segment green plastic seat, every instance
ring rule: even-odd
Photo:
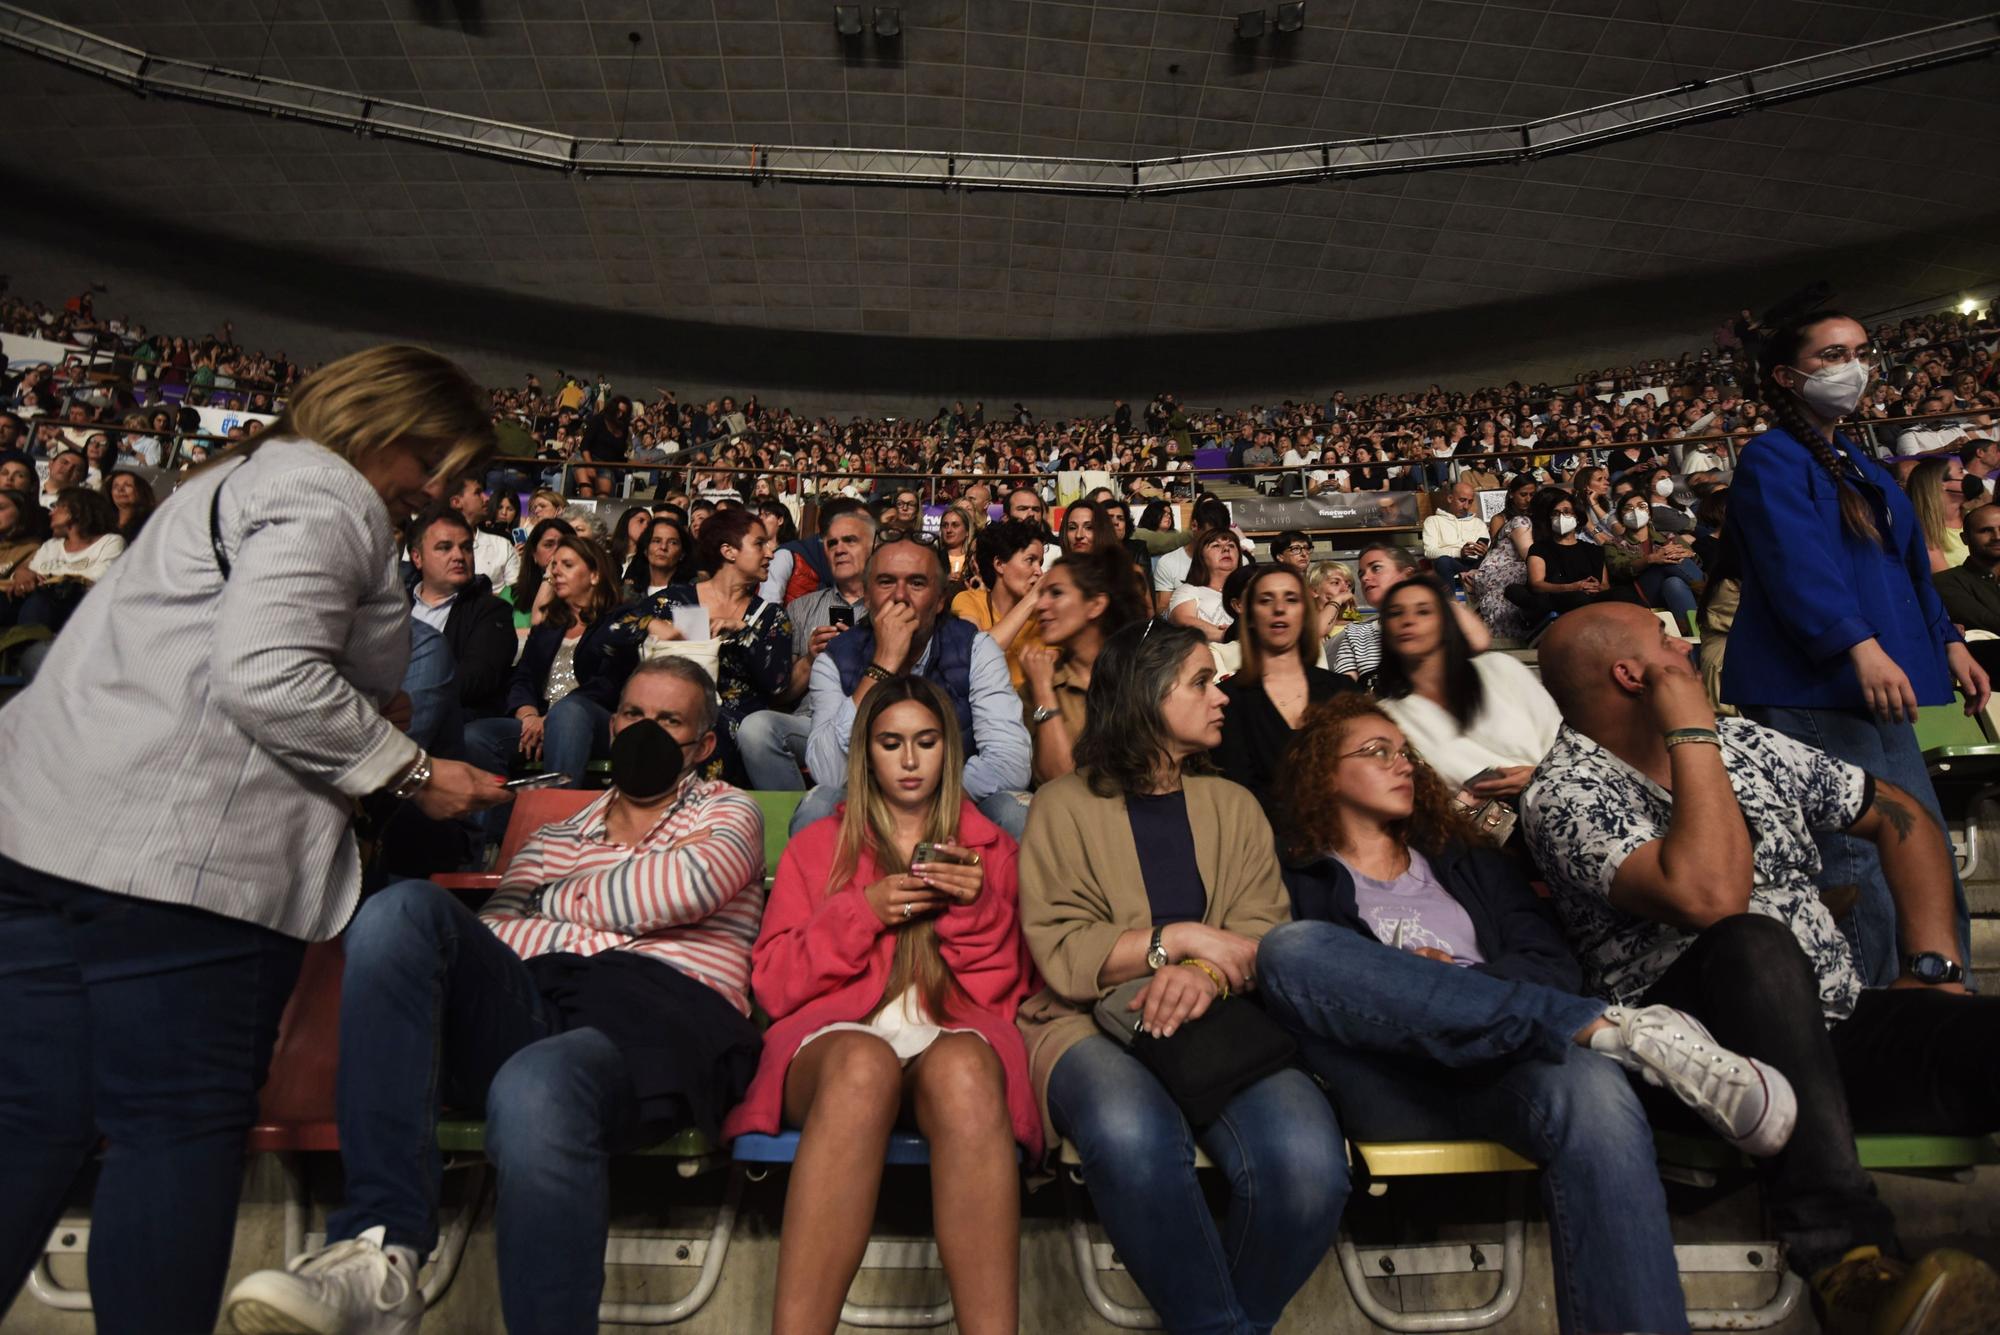
[[[483,1154],[485,1150],[485,1124],[483,1120],[461,1119],[445,1119],[438,1124],[438,1139],[441,1150],[453,1153]],[[717,1153],[717,1145],[698,1131],[688,1128],[652,1146],[633,1151],[632,1155],[675,1158],[703,1158]]]
[[[759,805],[763,818],[765,845],[765,864],[767,877],[774,877],[780,860],[789,839],[789,825],[805,794],[793,791],[753,791],[749,794]]]
[[[2000,1162],[2000,1143],[1990,1136],[1941,1136],[1894,1134],[1857,1135],[1856,1153],[1863,1168],[1881,1171],[1954,1172]],[[1655,1135],[1657,1156],[1664,1163],[1688,1169],[1720,1171],[1749,1164],[1748,1158],[1718,1139],[1661,1131]]]

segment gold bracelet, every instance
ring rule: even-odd
[[[1205,960],[1190,958],[1180,962],[1181,966],[1196,969],[1210,978],[1217,990],[1217,999],[1226,999],[1230,994],[1229,986],[1224,976],[1212,965]]]

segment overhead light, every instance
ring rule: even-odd
[[[861,7],[857,5],[835,5],[834,10],[834,17],[837,34],[846,37],[860,36],[863,30]]]
[[[1978,304],[1976,299],[1968,298],[1959,302],[1958,311],[1961,315],[1972,315],[1977,309]]]
[[[1276,11],[1275,30],[1281,34],[1295,33],[1303,29],[1305,17],[1305,0],[1290,0],[1290,2],[1279,4]]]
[[[1251,41],[1258,39],[1265,33],[1265,13],[1260,9],[1239,13],[1235,21],[1235,33],[1238,40]]]
[[[874,9],[873,31],[878,38],[889,39],[899,37],[901,33],[900,16],[900,9],[896,7],[878,7]]]

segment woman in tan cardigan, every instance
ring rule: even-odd
[[[1137,1000],[1146,1029],[1163,1035],[1199,1019],[1222,990],[1253,990],[1256,943],[1290,915],[1270,829],[1250,792],[1228,781],[1194,772],[1218,740],[1224,703],[1204,637],[1190,629],[1152,620],[1113,635],[1094,664],[1076,770],[1039,791],[1021,849],[1020,902],[1023,930],[1048,987],[1021,1008],[1032,1077],[1052,1137],[1066,1137],[1078,1148],[1085,1182],[1110,1239],[1169,1331],[1268,1332],[1321,1259],[1338,1228],[1344,1149],[1326,1098],[1295,1068],[1265,1078],[1236,1093],[1214,1124],[1192,1128],[1156,1077],[1130,1052],[1099,1031],[1090,1011],[1101,995],[1132,979],[1152,978]],[[1220,1225],[1211,1217],[1193,1169],[1197,1142],[1228,1175],[1232,1204]]]

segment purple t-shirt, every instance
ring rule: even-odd
[[[1354,880],[1358,916],[1381,942],[1406,950],[1432,948],[1449,954],[1456,965],[1471,965],[1483,962],[1470,916],[1440,883],[1424,855],[1411,848],[1409,869],[1388,882],[1367,876],[1343,861]]]

